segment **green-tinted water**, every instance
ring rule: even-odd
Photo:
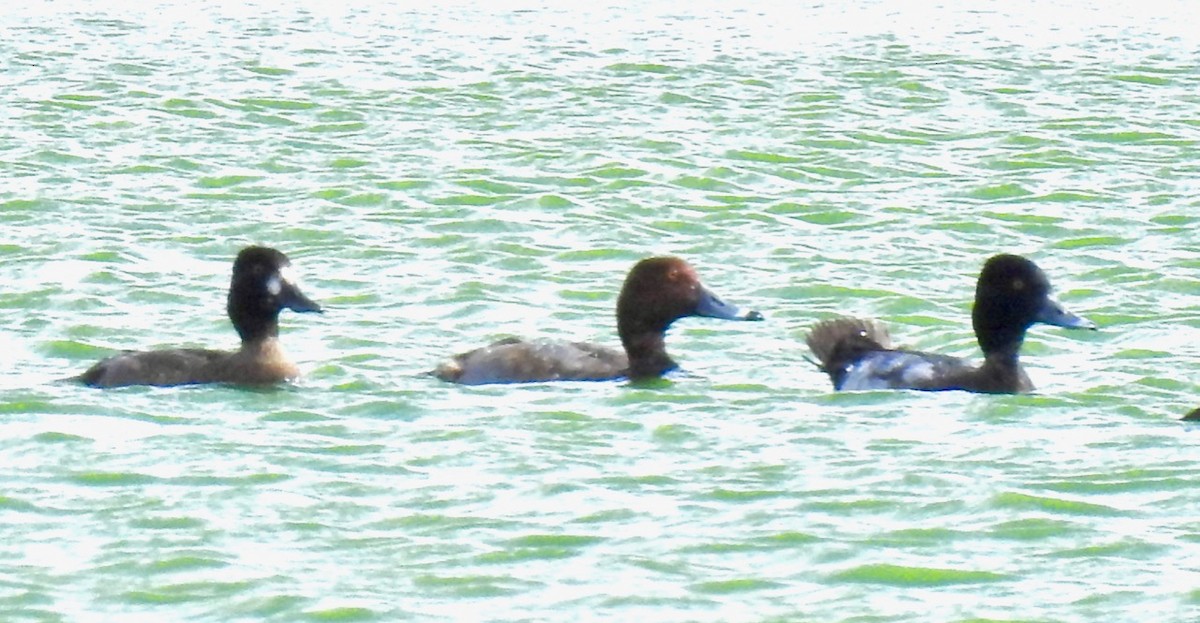
[[[1199,433],[1176,420],[1199,402],[1200,283],[1195,238],[1200,215],[1200,17],[1193,3],[1019,2],[950,5],[859,2],[799,10],[784,2],[731,10],[722,3],[611,4],[583,10],[514,2],[502,7],[312,3],[151,3],[120,9],[63,1],[1,10],[0,277],[0,454],[0,619],[7,621],[987,621],[1179,621],[1200,612],[1200,508],[1193,449]],[[1036,396],[894,393],[835,394],[805,358],[804,329],[836,312],[881,317],[902,344],[974,357],[968,312],[978,266],[998,251],[1026,253],[1045,267],[1065,303],[1103,326],[1095,335],[1036,327],[1024,349]],[[761,325],[684,320],[672,332],[669,347],[688,372],[659,385],[582,384],[457,388],[420,375],[441,357],[510,333],[615,341],[611,307],[625,270],[652,252],[688,257],[716,293],[768,315]],[[284,315],[283,339],[307,376],[277,392],[220,388],[92,390],[55,382],[118,348],[235,344],[222,310],[231,257],[252,241],[285,249],[329,311],[324,317]]]

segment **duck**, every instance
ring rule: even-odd
[[[982,363],[976,364],[959,357],[894,348],[886,325],[872,319],[840,317],[817,323],[806,336],[806,343],[817,359],[818,367],[829,375],[836,391],[907,389],[932,391],[955,390],[982,393],[1025,393],[1033,391],[1034,386],[1019,362],[1019,354],[1027,329],[1038,323],[1073,329],[1097,330],[1095,323],[1068,310],[1051,297],[1051,285],[1043,271],[1031,260],[1015,254],[998,254],[986,260],[978,279],[972,315],[973,328],[984,357]]]
[[[142,385],[163,387],[215,383],[239,385],[268,385],[291,380],[299,376],[299,368],[287,357],[278,340],[278,316],[284,308],[300,313],[323,313],[322,307],[303,293],[293,273],[289,258],[279,250],[262,246],[249,246],[240,250],[234,262],[227,300],[227,313],[241,340],[240,348],[232,351],[192,348],[184,348],[142,351],[126,351],[103,359],[74,379],[90,387],[105,388]]]
[[[676,320],[691,316],[740,321],[762,321],[765,317],[758,311],[743,312],[722,300],[704,286],[694,268],[679,257],[662,256],[642,259],[628,272],[619,294],[616,308],[617,330],[623,349],[588,342],[511,338],[453,356],[438,365],[430,374],[441,380],[464,385],[561,381],[604,381],[626,379],[633,381],[658,378],[680,367],[665,350],[665,333]]]

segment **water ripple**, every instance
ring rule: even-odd
[[[1180,521],[1196,507],[1187,452],[1197,432],[1175,421],[1196,406],[1192,369],[1200,322],[1194,239],[1200,124],[1194,7],[1187,3],[970,3],[929,13],[882,1],[797,9],[793,3],[559,7],[523,2],[433,8],[399,1],[368,5],[155,2],[139,15],[75,0],[14,6],[0,22],[8,91],[3,110],[0,273],[8,288],[1,302],[0,445],[6,457],[0,608],[4,620],[653,620],[657,621],[926,620],[1184,620],[1200,599],[1187,588],[1200,537]],[[1003,250],[1031,255],[1046,269],[1062,301],[1102,325],[1095,335],[1032,328],[1023,358],[1039,392],[1031,397],[833,392],[802,349],[805,328],[836,313],[880,317],[903,345],[977,357],[969,316],[975,277],[985,257]],[[616,343],[614,301],[627,267],[654,252],[684,255],[721,297],[767,314],[755,327],[684,319],[667,338],[684,371],[660,383],[452,388],[424,375],[441,356],[512,334]],[[269,392],[214,388],[88,390],[60,381],[117,349],[237,344],[223,310],[231,256],[249,242],[284,248],[328,312],[318,319],[284,313],[280,337],[307,374],[296,384]]]

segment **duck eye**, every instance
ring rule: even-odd
[[[1014,279],[1011,284],[1013,290],[1020,291],[1024,289],[1025,285],[1024,281],[1020,279]]]
[[[667,277],[669,281],[677,281],[679,277],[679,272],[677,268],[673,268],[668,271]]]

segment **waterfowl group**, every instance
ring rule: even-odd
[[[1096,329],[1095,324],[1066,310],[1051,297],[1049,279],[1030,259],[1003,253],[987,260],[978,279],[972,313],[973,328],[984,357],[978,366],[958,357],[893,348],[885,325],[875,320],[839,316],[816,324],[805,339],[821,370],[829,375],[835,390],[905,389],[1013,393],[1033,391],[1032,383],[1020,365],[1019,352],[1027,329],[1038,322],[1073,329]],[[450,357],[430,373],[440,380],[465,385],[567,381],[641,380],[661,377],[679,366],[666,352],[664,335],[675,321],[691,316],[740,321],[763,321],[763,315],[756,311],[743,312],[719,298],[704,286],[694,268],[678,257],[654,257],[641,260],[627,274],[616,303],[616,325],[622,349],[586,342],[509,338]],[[299,313],[322,312],[322,307],[304,294],[291,274],[291,262],[280,250],[253,245],[242,250],[235,259],[227,302],[228,315],[242,342],[235,352],[191,348],[120,353],[101,361],[74,379],[96,388],[136,385],[167,386],[212,383],[261,386],[294,379],[299,373],[278,342],[278,314],[286,308]]]

